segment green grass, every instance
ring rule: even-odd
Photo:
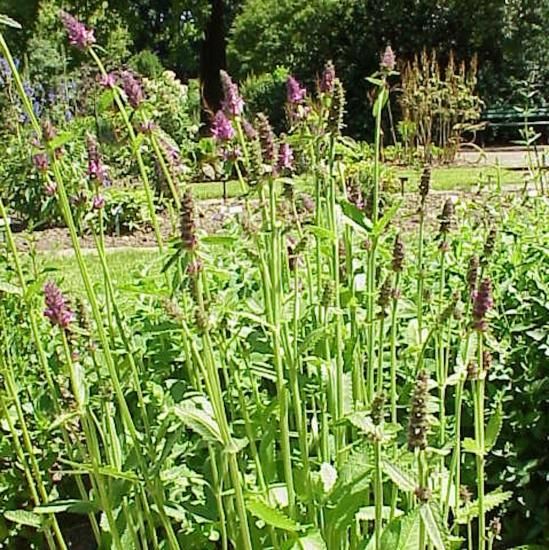
[[[432,169],[432,189],[440,191],[465,191],[471,189],[477,189],[480,182],[481,187],[489,184],[496,186],[498,179],[498,170],[495,166],[463,167],[450,166],[452,167],[437,167]],[[194,197],[198,200],[219,199],[223,197],[223,184],[219,182],[203,182],[190,185]],[[421,169],[406,168],[396,170],[397,176],[405,176],[409,177],[405,191],[413,192],[417,190]],[[500,168],[499,172],[500,184],[503,186],[511,184],[521,184],[523,180],[523,172],[519,171]],[[227,198],[237,197],[241,195],[241,187],[238,181],[229,181],[227,185]],[[305,178],[299,177],[297,181],[297,189],[301,191],[311,191],[311,183]]]
[[[156,249],[150,248],[126,248],[107,251],[109,268],[115,287],[120,288],[131,286],[137,273],[141,274],[146,270],[160,277],[160,265],[155,261],[158,257]],[[43,253],[39,254],[39,259],[43,267],[52,270],[50,277],[57,281],[67,293],[81,296],[85,294],[78,266],[72,250],[64,254],[55,254]],[[103,278],[100,261],[95,251],[85,251],[84,258],[93,284],[101,295],[103,292]]]
[[[496,186],[498,179],[498,168],[491,166],[483,166],[481,167],[437,167],[432,169],[432,189],[443,191],[465,191],[469,189],[477,189],[480,182],[481,187],[490,184]],[[522,171],[511,170],[500,168],[499,172],[500,184],[503,186],[511,184],[518,184],[522,183],[523,175]],[[407,184],[406,191],[413,191],[417,189],[421,170],[404,169],[399,171],[398,175],[407,176],[410,178]]]

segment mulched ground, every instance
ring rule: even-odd
[[[240,218],[243,210],[241,199],[236,198],[225,201],[218,200],[203,201],[197,204],[197,226],[208,233],[214,233],[222,229],[227,220],[235,217]],[[72,248],[68,231],[62,228],[55,228],[29,233],[25,231],[15,234],[16,242],[20,250],[29,250],[31,240],[34,241],[36,250],[43,251],[61,252]],[[457,204],[480,207],[485,204],[489,195],[486,193],[456,192],[433,192],[428,195],[426,203],[427,221],[427,228],[438,226],[438,217],[446,200],[451,197]],[[156,247],[156,242],[153,230],[149,228],[145,230],[140,230],[128,235],[114,235],[104,237],[107,248],[148,247]],[[418,223],[417,211],[419,202],[417,194],[407,193],[402,197],[394,195],[404,201],[396,222],[404,231],[413,229]],[[160,220],[162,236],[167,240],[172,237],[174,233],[169,216],[161,215]],[[85,249],[91,249],[95,248],[93,239],[91,235],[83,235],[81,239],[81,246]],[[515,188],[506,191],[507,194],[515,193],[519,190]]]

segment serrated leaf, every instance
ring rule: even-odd
[[[382,470],[400,490],[408,492],[413,492],[418,484],[414,476],[410,473],[403,470],[398,466],[384,459],[382,461]]]
[[[292,532],[296,532],[300,530],[300,525],[279,510],[270,506],[258,498],[254,497],[246,500],[246,507],[253,516],[258,518],[265,522],[266,524],[279,529]]]
[[[352,425],[354,426],[365,434],[370,434],[374,432],[376,427],[371,418],[366,412],[356,412],[348,416],[348,418]]]
[[[447,538],[447,534],[443,525],[440,512],[435,503],[428,503],[420,506],[420,513],[422,522],[425,528],[426,533],[436,550],[445,550]]]
[[[356,519],[362,521],[375,521],[375,506],[367,506],[359,509],[355,516]],[[382,511],[382,519],[387,520],[391,518],[392,506],[383,506]],[[394,511],[394,517],[398,517],[402,516],[404,512],[402,510],[396,509]]]
[[[175,406],[173,410],[176,416],[190,429],[196,432],[206,440],[210,442],[222,443],[222,439],[219,427],[213,416],[213,411],[210,403],[204,396],[196,396],[186,400]]]
[[[512,497],[512,491],[502,491],[500,487],[490,493],[486,494],[483,502],[484,506],[484,510],[486,513],[503,504]],[[478,500],[476,500],[459,509],[457,513],[457,524],[466,524],[472,519],[478,517],[479,511]]]
[[[419,547],[420,531],[420,524],[421,520],[418,510],[416,509],[409,514],[395,521],[401,522],[399,535],[398,538],[398,544],[393,546],[388,545],[383,542],[383,535],[382,538],[382,545],[381,543],[382,550],[415,550]]]
[[[32,527],[36,528],[40,528],[42,525],[42,520],[41,516],[32,512],[27,511],[23,510],[8,510],[3,514],[6,519],[15,523]]]
[[[487,425],[485,433],[485,452],[489,452],[494,446],[496,442],[502,427],[503,414],[502,409],[501,400],[497,405],[495,410],[490,419]]]
[[[37,514],[48,514],[66,512],[81,514],[97,513],[100,509],[97,503],[93,501],[89,501],[73,499],[64,500],[54,501],[34,508],[33,512]]]

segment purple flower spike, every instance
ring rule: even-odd
[[[224,112],[220,110],[216,114],[213,121],[211,129],[212,136],[218,141],[227,141],[231,139],[235,136],[235,131],[230,120],[227,117]]]
[[[292,104],[296,104],[301,103],[304,99],[306,95],[306,90],[293,76],[289,76],[287,80],[287,101]]]
[[[334,87],[334,83],[336,76],[335,72],[335,68],[332,62],[328,61],[325,67],[320,84],[320,91],[323,93],[332,93]]]
[[[244,106],[244,102],[239,93],[238,86],[234,83],[229,75],[226,71],[222,70],[221,69],[220,74],[224,97],[222,104],[223,110],[227,116],[238,116],[242,114]]]
[[[278,154],[278,163],[277,167],[280,172],[286,170],[291,171],[293,167],[294,157],[293,151],[288,143],[281,143]]]
[[[116,78],[114,74],[113,73],[109,73],[107,74],[101,75],[100,80],[99,78],[99,83],[102,87],[110,89],[114,88],[114,87],[116,83]]]
[[[67,33],[70,44],[75,46],[80,49],[84,50],[92,46],[95,42],[94,31],[88,28],[74,17],[65,11],[60,11],[60,17]]]
[[[134,109],[138,107],[144,99],[143,91],[139,82],[135,77],[130,71],[124,71],[122,74],[122,86],[125,94],[130,104]]]
[[[105,204],[105,197],[102,195],[96,195],[93,197],[92,204],[92,209],[97,210],[104,208]]]
[[[37,170],[41,172],[46,172],[48,168],[49,163],[47,155],[44,153],[37,153],[37,154],[33,156],[33,163]]]
[[[74,320],[74,314],[68,305],[65,298],[58,287],[54,282],[49,281],[45,284],[44,289],[45,301],[46,307],[43,314],[49,319],[52,325],[56,325],[63,329],[67,329],[72,321]]]
[[[51,181],[50,181],[45,184],[44,189],[47,196],[54,196],[57,190],[57,186],[55,182]]]
[[[108,175],[107,168],[103,163],[98,148],[97,143],[92,135],[88,135],[86,140],[88,156],[88,175],[91,179],[95,179],[103,185],[107,187],[110,183]]]
[[[395,69],[396,64],[396,60],[395,55],[390,45],[388,45],[385,50],[383,56],[382,54],[380,65],[382,70],[391,71]]]
[[[473,328],[480,331],[485,331],[487,328],[487,323],[485,317],[487,312],[493,305],[491,280],[488,278],[484,278],[481,282],[477,291],[475,292],[473,300],[473,309],[472,313],[473,319]]]
[[[243,119],[242,122],[242,126],[244,133],[248,139],[253,140],[257,139],[257,132],[253,126],[247,119]]]

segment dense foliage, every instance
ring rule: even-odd
[[[408,61],[424,49],[437,51],[443,66],[453,50],[458,62],[469,61],[476,55],[479,61],[478,92],[488,107],[501,104],[511,106],[521,101],[516,94],[518,82],[528,81],[531,88],[540,90],[539,101],[544,105],[547,101],[549,47],[546,40],[549,17],[549,2],[545,0],[480,0],[472,11],[467,0],[376,1],[351,0],[215,0],[222,14],[228,45],[229,70],[240,79],[271,72],[279,63],[311,85],[322,69],[323,60],[332,58],[348,92],[348,128],[353,136],[367,137],[372,122],[369,110],[364,108],[364,98],[369,90],[363,76],[374,72],[380,54],[387,43],[391,43],[401,60]],[[23,2],[2,0],[0,10],[20,21],[25,29],[25,41],[17,35],[17,58],[28,58],[30,75],[37,74],[46,88],[63,72],[65,62],[59,40],[60,27],[53,16],[59,8],[72,9],[100,30],[98,37],[114,63],[129,61],[131,51],[137,57],[154,55],[181,79],[206,75],[201,59],[217,50],[215,58],[225,63],[224,38],[204,47],[205,33],[210,22],[212,1],[206,0],[154,0],[110,1],[95,0],[84,2],[52,0]],[[69,67],[82,59],[77,56],[68,63]]]
[[[498,180],[478,201],[433,193],[431,166],[421,166],[418,190],[405,200],[395,192],[391,168],[383,163],[382,127],[396,73],[395,53],[388,46],[367,81],[372,104],[373,144],[360,144],[343,135],[346,94],[334,64],[328,61],[314,86],[307,88],[281,67],[246,80],[250,102],[226,72],[219,73],[224,99],[212,118],[210,137],[198,141],[197,90],[156,65],[148,53],[127,67],[97,46],[95,32],[66,12],[59,13],[65,35],[85,70],[72,72],[84,94],[58,94],[47,102],[18,68],[2,35],[3,70],[7,160],[1,165],[0,212],[3,239],[0,248],[0,544],[10,547],[171,548],[381,550],[477,548],[481,550],[518,544],[543,545],[548,539],[545,448],[547,421],[541,408],[549,393],[544,367],[549,351],[547,185],[534,134],[523,130],[530,160],[524,190],[505,192]],[[81,281],[79,291],[67,292],[65,280],[33,249],[22,249],[11,228],[10,216],[18,212],[40,220],[60,220],[65,225]],[[107,231],[130,231],[137,222],[149,224],[157,245],[149,265],[124,286],[115,286],[105,244]],[[235,182],[241,190],[237,216],[225,216],[214,233],[200,229],[190,181],[201,170]],[[275,133],[266,114],[253,112],[280,93],[284,79],[285,106],[278,105],[283,135]],[[100,270],[95,284],[82,251],[81,233],[91,235]],[[162,229],[161,207],[169,213],[170,230]],[[3,16],[0,24],[18,26]]]

